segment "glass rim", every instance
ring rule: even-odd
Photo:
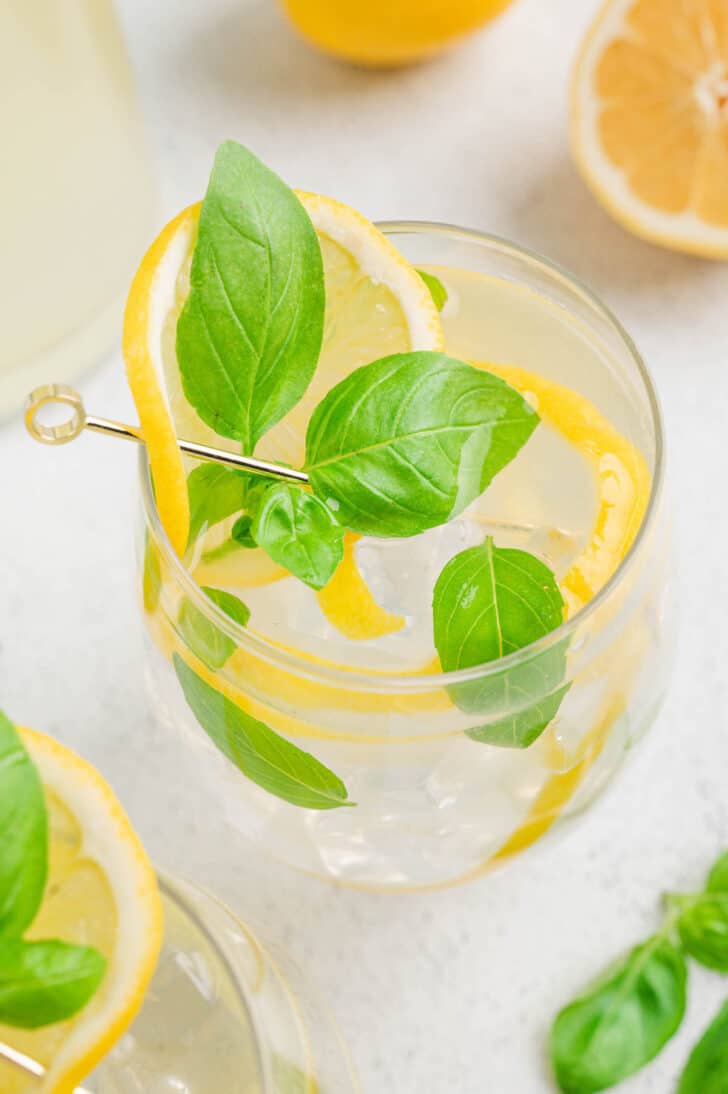
[[[640,525],[629,549],[608,580],[585,605],[553,631],[536,641],[497,660],[457,671],[420,673],[416,671],[393,673],[329,664],[318,664],[310,658],[280,647],[235,622],[208,598],[174,550],[161,522],[154,498],[150,467],[145,447],[141,446],[139,456],[142,501],[147,521],[157,542],[163,548],[165,561],[197,607],[238,646],[278,667],[283,666],[301,678],[314,683],[375,693],[422,692],[498,676],[541,655],[547,650],[565,641],[606,603],[632,569],[655,521],[664,482],[664,431],[659,399],[649,370],[633,339],[608,306],[574,275],[558,264],[538,253],[497,235],[436,221],[396,221],[376,221],[376,226],[387,235],[411,233],[455,237],[512,255],[542,269],[552,281],[554,276],[580,295],[613,329],[628,351],[643,387],[649,409],[655,449],[649,499]]]
[[[257,1073],[258,1080],[263,1084],[261,1094],[273,1094],[273,1087],[268,1056],[264,1051],[265,1039],[262,1033],[260,1019],[250,991],[232,966],[224,948],[207,925],[185,890],[211,901],[234,920],[251,938],[255,945],[260,946],[252,931],[244,924],[210,891],[185,878],[172,875],[168,871],[157,869],[159,887],[165,899],[171,900],[205,937],[230,978],[239,1001],[248,1017],[252,1040],[255,1046]]]

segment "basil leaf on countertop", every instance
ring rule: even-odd
[[[19,937],[33,921],[40,906],[46,882],[48,866],[48,821],[43,788],[38,774],[15,726],[0,711],[0,938]]]
[[[334,574],[344,555],[344,531],[325,504],[314,495],[299,487],[284,483],[279,483],[267,488],[252,525],[252,536],[255,542],[266,551],[272,559],[304,583],[317,590],[323,588]]]
[[[187,702],[202,728],[221,751],[244,775],[263,789],[295,806],[307,809],[323,810],[356,805],[349,801],[346,787],[338,777],[309,753],[303,751],[237,706],[205,682],[175,653],[174,667]]]
[[[91,947],[75,945],[55,940],[26,942],[18,939],[1,938],[0,943],[0,1023],[27,1029],[35,1029],[69,1019],[87,1004],[101,983],[106,969],[106,961],[98,951]]]
[[[379,537],[410,536],[449,521],[484,491],[496,473],[513,459],[540,421],[536,412],[520,394],[495,375],[438,352],[424,351],[390,356],[358,368],[330,390],[312,414],[306,437],[306,467],[314,493],[331,508],[340,524],[354,531]]]
[[[728,973],[728,892],[707,893],[685,896],[674,895],[669,898],[670,905],[680,910],[677,927],[684,951],[703,965],[719,972]]]
[[[219,147],[199,218],[198,234],[190,270],[190,291],[177,324],[177,354],[184,393],[203,421],[219,434],[241,441],[243,452],[252,453],[259,439],[301,399],[314,373],[322,344],[325,300],[323,265],[319,243],[309,216],[294,192],[247,149],[230,140]]]
[[[442,570],[433,592],[433,616],[434,638],[443,671],[450,672],[491,663],[537,641],[556,629],[563,621],[564,601],[553,573],[542,561],[522,549],[498,548],[489,536],[483,545],[470,548],[453,557]],[[470,682],[451,685],[447,689],[457,705],[468,713],[494,713],[505,709],[509,714],[466,732],[473,740],[498,746],[525,748],[534,742],[556,714],[569,685],[563,685],[566,663],[566,642],[562,642],[512,668]]]
[[[700,1040],[692,1050],[679,1082],[676,1094],[725,1094],[728,1089],[728,1000],[722,1007]]]
[[[725,852],[719,857],[710,870],[706,883],[706,890],[710,892],[724,892],[728,893],[728,852]]]
[[[665,935],[659,934],[637,947],[605,973],[586,993],[561,1011],[553,1024],[550,1043],[551,1057],[559,1088],[565,1094],[589,1094],[606,1089],[633,1074],[655,1057],[678,1028],[685,1012],[687,969],[681,953]]]

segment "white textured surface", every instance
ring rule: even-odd
[[[316,56],[292,37],[269,0],[246,5],[240,0],[123,0],[123,16],[146,107],[167,215],[202,192],[215,146],[224,137],[240,138],[298,187],[332,193],[374,217],[434,218],[490,229],[544,252],[584,277],[621,315],[653,367],[665,406],[680,555],[683,634],[672,692],[658,724],[614,788],[571,835],[500,876],[442,894],[410,896],[362,895],[299,877],[230,838],[181,762],[156,739],[142,685],[139,632],[130,585],[136,463],[131,449],[90,437],[55,453],[33,445],[16,425],[0,430],[0,493],[4,529],[0,549],[0,701],[10,714],[75,745],[110,777],[158,861],[209,884],[273,937],[289,944],[323,984],[354,1052],[366,1094],[537,1094],[551,1090],[544,1054],[544,1037],[554,1011],[603,964],[654,927],[658,891],[694,884],[728,838],[728,591],[725,433],[728,413],[728,268],[663,252],[629,237],[596,206],[571,167],[566,140],[567,73],[577,44],[597,0],[519,0],[498,24],[431,66],[381,76],[353,71]],[[686,1051],[728,990],[718,977],[693,971],[688,1024],[656,1064],[622,1088],[628,1094],[663,1094],[672,1089]],[[84,383],[86,402],[99,413],[131,414],[117,359]]]

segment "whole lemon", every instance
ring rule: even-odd
[[[393,66],[417,61],[445,49],[457,39],[487,22],[507,7],[511,0],[280,0],[297,30],[309,41],[324,51],[353,62],[369,66]]]

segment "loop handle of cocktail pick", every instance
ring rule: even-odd
[[[72,388],[62,384],[47,384],[35,389],[27,399],[25,413],[25,424],[28,431],[35,440],[47,445],[62,445],[74,440],[85,430],[142,444],[146,443],[139,427],[87,414],[80,394]],[[274,463],[177,438],[177,443],[181,452],[204,461],[217,463],[269,478],[307,485],[309,480],[305,472]],[[38,413],[45,408],[59,406],[65,409],[67,416],[61,423],[50,425],[43,422]]]
[[[37,1079],[42,1079],[46,1073],[46,1069],[39,1063],[32,1058],[0,1041],[0,1058],[13,1065],[19,1070]],[[86,1088],[77,1087],[73,1094],[91,1094]]]

